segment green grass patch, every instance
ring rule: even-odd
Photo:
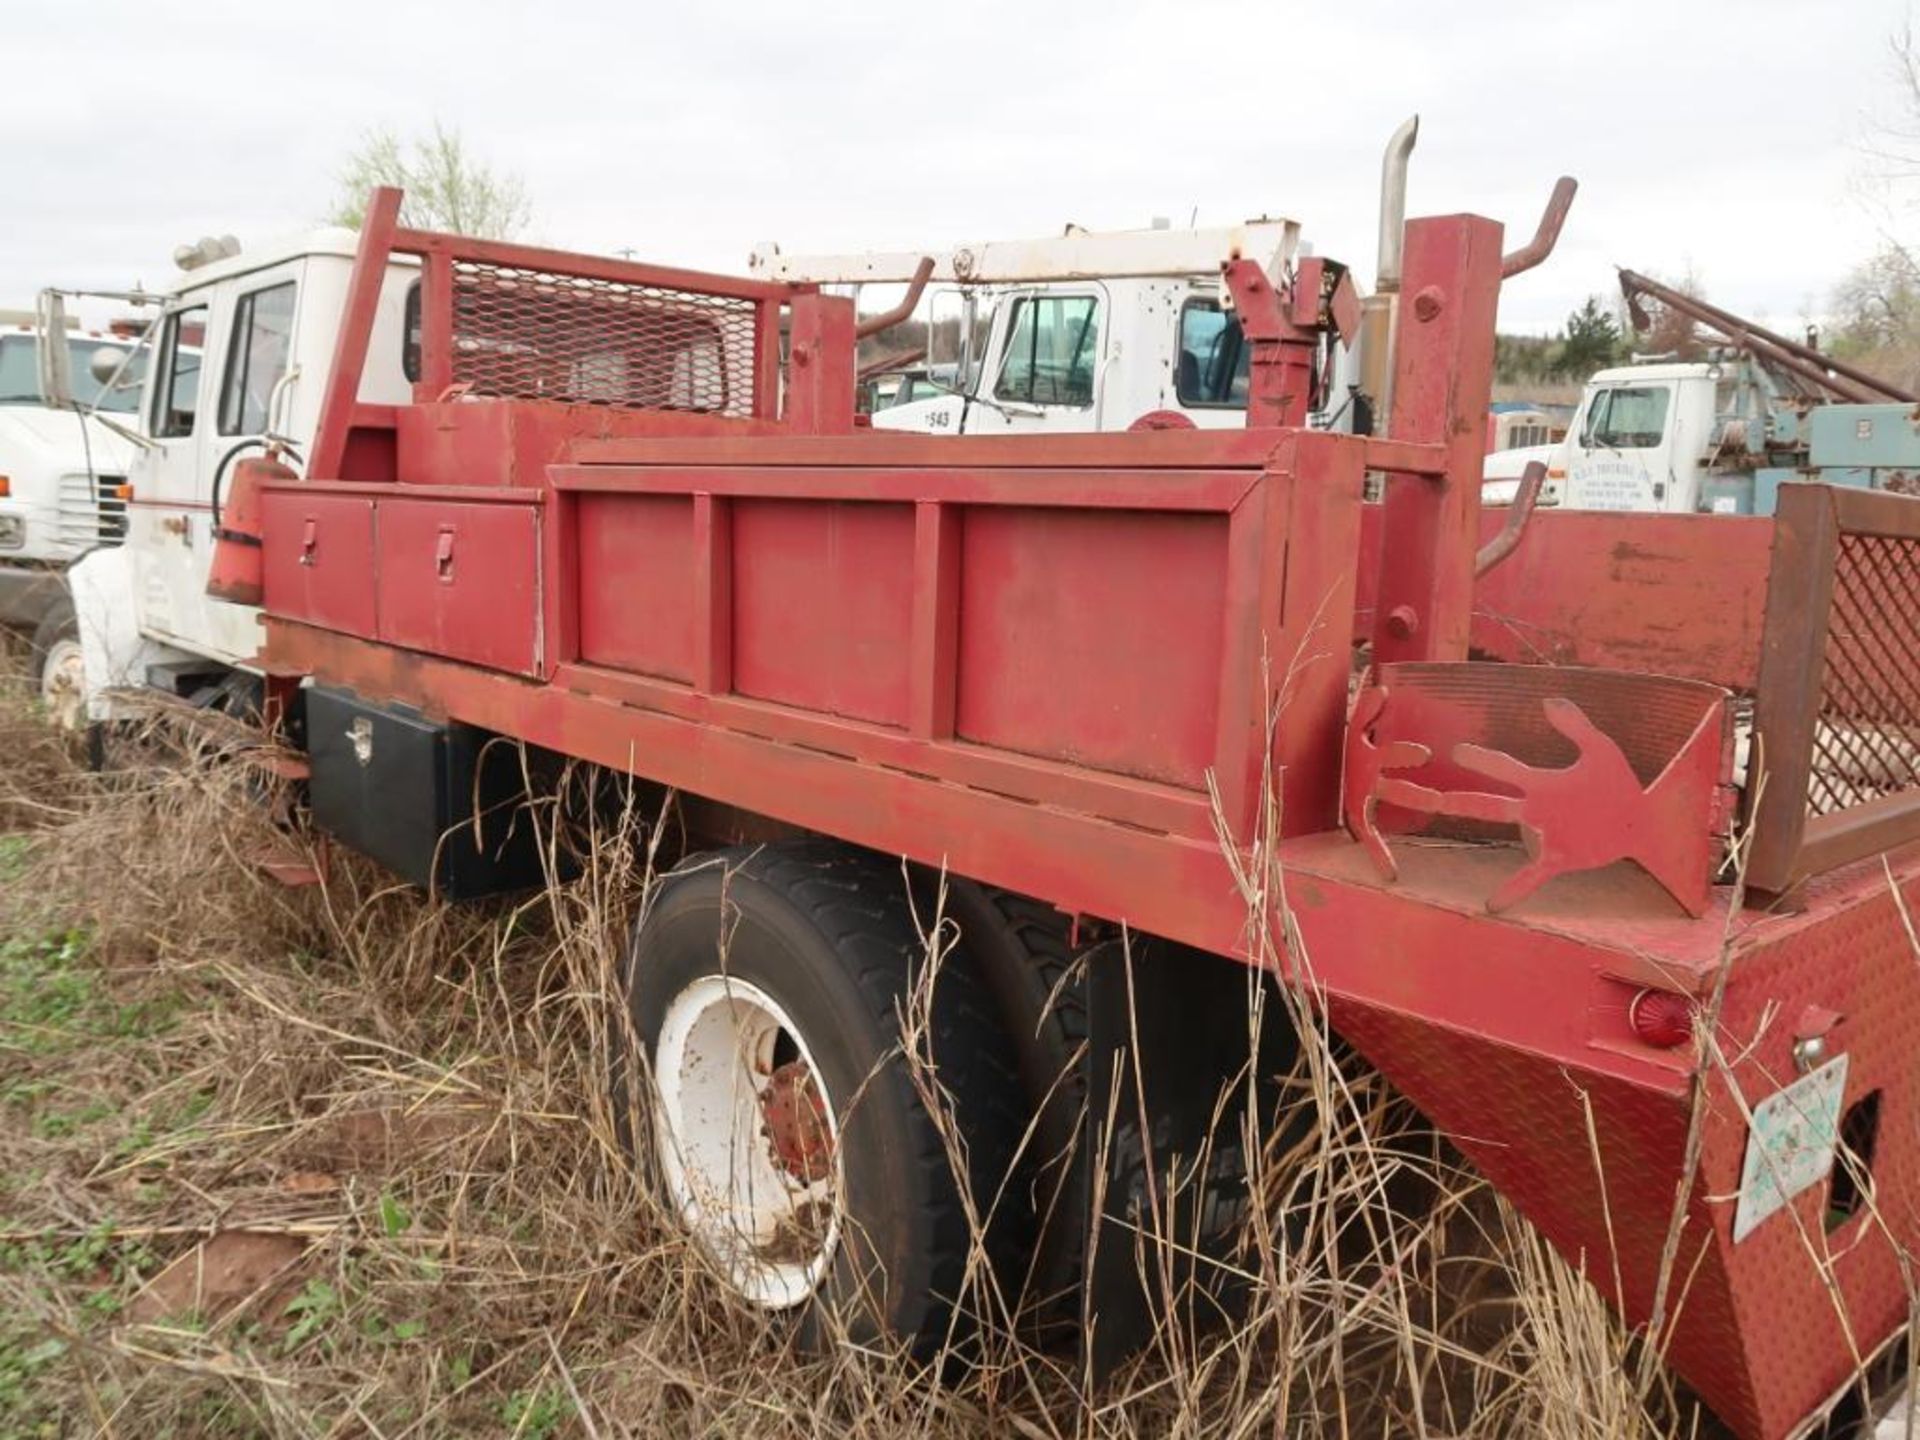
[[[0,1027],[9,1032],[9,1045],[32,1056],[48,1056],[102,1040],[152,1038],[174,1027],[183,998],[172,990],[123,1002],[111,993],[100,970],[90,962],[88,937],[80,930],[71,930],[48,935],[0,940]],[[6,1097],[20,1082],[10,1082]]]

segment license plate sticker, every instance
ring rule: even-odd
[[[1793,1198],[1827,1178],[1835,1160],[1849,1058],[1844,1053],[1757,1103],[1753,1109],[1733,1232],[1734,1241],[1742,1241],[1764,1220],[1785,1207]]]

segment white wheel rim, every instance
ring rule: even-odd
[[[78,641],[70,638],[61,638],[48,649],[41,677],[40,696],[48,718],[56,728],[67,731],[77,731],[84,715],[85,697],[85,675],[83,651]]]
[[[812,1296],[829,1267],[840,1235],[838,1196],[838,1116],[804,1037],[782,1006],[758,986],[737,978],[714,975],[690,983],[667,1005],[653,1059],[663,1173],[675,1212],[744,1298],[767,1309],[786,1309]],[[831,1154],[830,1173],[813,1181],[782,1166],[766,1133],[765,1098],[779,1055],[791,1055],[783,1068],[804,1064],[818,1092]]]

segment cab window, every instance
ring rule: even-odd
[[[1183,408],[1245,407],[1248,399],[1250,348],[1245,343],[1239,320],[1211,300],[1190,300],[1181,308],[1175,394]]]
[[[1027,296],[1016,299],[1010,319],[1006,353],[993,394],[999,399],[1042,405],[1085,407],[1092,405],[1098,346],[1098,300],[1091,296]]]
[[[290,281],[242,295],[236,304],[219,407],[218,430],[221,435],[260,435],[266,432],[271,418],[269,410],[274,391],[289,369],[296,286]]]
[[[180,438],[193,434],[196,419],[202,354],[208,316],[207,306],[200,305],[169,315],[163,335],[157,371],[155,410],[152,419],[153,434],[160,438]]]
[[[1602,448],[1619,450],[1656,448],[1662,441],[1671,390],[1664,386],[1650,387],[1621,387],[1602,390],[1593,399],[1581,438],[1582,448]]]

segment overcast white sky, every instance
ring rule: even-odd
[[[789,251],[927,247],[1055,232],[1068,220],[1097,228],[1142,225],[1155,215],[1223,222],[1265,212],[1297,217],[1320,252],[1351,261],[1370,286],[1379,150],[1397,122],[1420,112],[1409,213],[1479,210],[1528,233],[1555,175],[1573,172],[1583,185],[1559,252],[1549,266],[1506,287],[1503,328],[1550,330],[1589,292],[1611,293],[1613,263],[1675,276],[1691,267],[1719,304],[1784,323],[1823,309],[1835,278],[1878,246],[1877,222],[1856,194],[1872,118],[1898,113],[1886,41],[1907,20],[1906,0],[1608,0],[1604,3],[1184,3],[767,4],[746,0],[421,4],[332,0],[320,5],[2,0],[0,307],[28,303],[41,284],[165,283],[173,245],[206,233],[266,236],[304,227],[326,211],[343,156],[369,127],[458,126],[477,153],[525,178],[544,243],[740,271],[755,240],[776,239]]]

